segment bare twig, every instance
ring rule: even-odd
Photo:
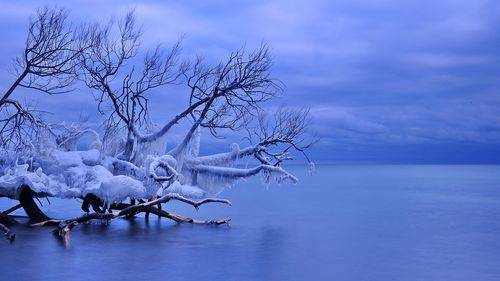
[[[76,76],[76,58],[84,49],[88,48],[87,42],[79,41],[75,38],[75,31],[67,21],[68,11],[61,9],[44,7],[38,10],[30,20],[27,37],[23,54],[15,59],[14,67],[16,72],[17,78],[2,95],[0,101],[0,143],[3,148],[9,146],[19,149],[24,149],[40,128],[45,124],[37,117],[36,110],[27,106],[23,106],[11,97],[15,90],[19,87],[28,88],[50,94],[66,93],[72,90],[71,86]]]

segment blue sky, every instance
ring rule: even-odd
[[[120,16],[131,8],[135,8],[139,22],[145,30],[143,47],[148,48],[159,42],[169,45],[184,33],[184,54],[189,55],[200,53],[210,58],[221,59],[232,50],[244,44],[250,48],[265,40],[271,45],[275,59],[274,75],[286,84],[286,94],[270,106],[283,103],[292,106],[309,106],[313,117],[311,129],[322,139],[310,154],[320,162],[435,163],[500,163],[500,13],[499,1],[387,1],[383,0],[349,1],[98,1],[1,1],[0,10],[0,30],[3,39],[0,48],[0,86],[4,90],[14,78],[8,71],[12,60],[22,49],[28,17],[36,7],[47,4],[69,8],[75,20],[97,20]],[[66,96],[50,97],[19,91],[15,94],[43,108],[50,108],[54,115],[76,120],[81,113],[97,117],[89,90],[83,88]],[[184,94],[155,94],[154,120],[160,122],[179,110],[179,103],[185,101]],[[213,148],[226,147],[232,140],[231,135],[228,140],[205,141]]]

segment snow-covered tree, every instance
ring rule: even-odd
[[[96,98],[97,106],[105,121],[102,130],[96,130],[82,124],[47,124],[40,119],[41,126],[30,124],[28,128],[36,130],[27,137],[19,134],[19,140],[30,147],[29,153],[22,153],[3,142],[2,163],[4,171],[0,179],[0,195],[21,201],[20,205],[38,225],[57,225],[58,233],[64,236],[77,224],[94,219],[110,219],[132,216],[140,212],[151,213],[180,222],[225,224],[230,220],[200,221],[163,211],[161,205],[171,200],[179,200],[197,208],[202,204],[214,202],[230,204],[227,200],[215,198],[223,189],[236,183],[240,180],[261,174],[266,182],[288,180],[293,183],[299,180],[282,166],[295,155],[301,155],[312,164],[305,151],[314,143],[307,140],[306,130],[309,124],[308,109],[292,109],[281,107],[274,113],[268,113],[263,109],[266,102],[284,93],[281,82],[271,76],[272,60],[268,46],[264,44],[252,52],[242,48],[233,52],[223,61],[211,65],[199,56],[192,60],[180,60],[181,42],[166,50],[159,46],[151,50],[142,50],[140,46],[142,31],[137,28],[133,11],[128,13],[122,21],[105,24],[89,24],[72,31],[64,26],[66,14],[63,10],[41,9],[31,24],[25,57],[19,64],[21,73],[15,84],[6,92],[3,100],[7,101],[18,85],[50,93],[69,87],[76,79],[86,85]],[[171,84],[177,92],[182,84],[189,97],[188,105],[173,114],[173,119],[164,121],[154,119],[149,108],[151,92],[167,92]],[[78,218],[63,220],[51,219],[41,212],[33,200],[38,197],[83,198],[82,210],[87,214]],[[247,146],[242,148],[236,143],[232,144],[229,151],[211,155],[200,155],[200,141],[203,131],[215,138],[226,132],[244,133]],[[172,129],[182,122],[190,124],[184,135],[175,147],[166,152],[165,144]],[[39,44],[45,44],[48,54],[38,59]],[[49,42],[36,43],[38,38],[48,37]],[[48,32],[44,25],[54,26],[55,31]],[[5,211],[0,220],[10,221]],[[8,120],[1,120],[3,125],[12,122]],[[23,82],[28,75],[33,78]]]

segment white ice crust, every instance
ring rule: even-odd
[[[197,129],[188,146],[171,154],[161,154],[158,148],[163,145],[154,144],[137,146],[141,149],[133,152],[134,159],[122,160],[116,151],[120,150],[119,146],[115,145],[112,152],[96,141],[86,150],[75,151],[77,140],[72,140],[71,145],[58,145],[45,139],[38,149],[27,157],[3,152],[1,165],[3,169],[0,179],[0,196],[17,198],[22,186],[29,186],[38,197],[47,196],[63,198],[82,198],[91,193],[99,197],[106,203],[120,202],[128,198],[138,198],[147,199],[172,193],[193,198],[200,198],[208,196],[215,196],[241,179],[262,174],[266,182],[273,180],[280,182],[287,179],[294,183],[298,179],[280,167],[263,164],[250,168],[240,168],[233,166],[236,161],[257,151],[260,147],[252,146],[242,149],[236,144],[232,145],[229,152],[199,157],[200,133]]]

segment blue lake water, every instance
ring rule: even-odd
[[[50,233],[51,228],[13,227],[18,236],[13,244],[0,239],[0,280],[274,280],[481,280],[500,280],[500,166],[381,165],[377,166],[347,165],[318,166],[314,176],[309,176],[306,168],[296,166],[290,169],[302,179],[299,184],[264,187],[258,178],[244,182],[224,192],[222,196],[232,201],[233,206],[205,205],[197,212],[179,203],[170,204],[169,210],[186,215],[209,219],[231,217],[231,227],[219,226],[178,225],[167,220],[153,217],[147,223],[141,216],[131,220],[115,220],[108,226],[98,223],[77,226],[71,233],[71,247],[67,250],[63,244]],[[79,204],[52,200],[52,205],[44,206],[52,216],[74,216],[80,214]],[[15,204],[0,198],[0,208],[4,209]]]

